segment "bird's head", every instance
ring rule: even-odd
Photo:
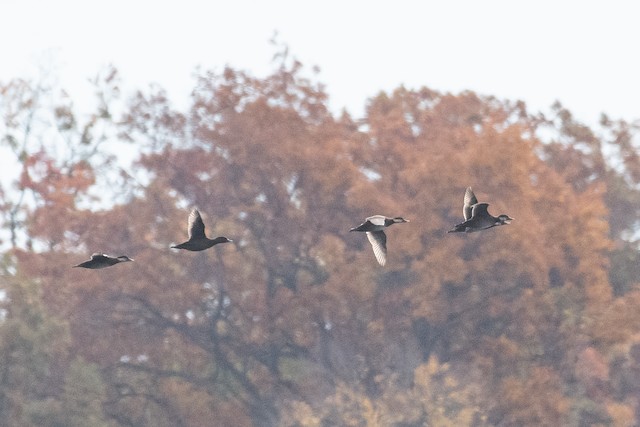
[[[401,223],[410,222],[409,220],[402,217],[395,217],[394,219],[393,217],[393,222],[396,223]]]
[[[514,219],[505,214],[502,214],[498,216],[498,220],[500,224],[501,225],[507,225],[511,223]]]

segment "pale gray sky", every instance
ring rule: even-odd
[[[413,89],[425,85],[435,90],[459,92],[466,89],[503,98],[524,100],[533,110],[547,109],[557,98],[581,120],[594,124],[601,112],[630,120],[640,118],[640,61],[638,55],[640,40],[640,4],[634,1],[514,0],[406,1],[291,0],[259,1],[149,1],[145,0],[71,1],[1,0],[0,5],[0,80],[33,75],[43,56],[53,56],[61,83],[79,101],[90,91],[85,81],[107,63],[115,64],[128,88],[146,87],[151,82],[161,84],[180,105],[185,102],[192,86],[195,66],[220,70],[226,64],[264,76],[269,70],[274,48],[268,43],[274,32],[306,66],[320,66],[319,79],[326,84],[334,111],[344,107],[359,117],[366,100],[382,89],[390,90],[401,84]]]

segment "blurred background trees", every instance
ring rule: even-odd
[[[285,426],[636,425],[640,416],[640,293],[637,286],[640,159],[636,151],[637,125],[604,117],[596,130],[579,123],[558,103],[548,116],[527,111],[526,105],[467,92],[456,95],[402,87],[370,98],[362,120],[329,111],[324,86],[306,75],[302,65],[283,54],[265,79],[231,68],[199,75],[188,111],[177,111],[161,88],[151,87],[123,101],[116,69],[108,68],[95,77],[96,111],[81,115],[62,91],[38,83],[17,80],[0,84],[2,154],[12,158],[0,191],[3,246],[0,339],[0,413],[9,425],[182,426]],[[446,235],[446,230],[461,220],[462,197],[469,185],[494,214],[507,213],[516,219],[511,226],[463,236]],[[368,216],[376,213],[410,218],[411,223],[388,230],[389,263],[378,268],[365,237],[347,231]],[[210,235],[227,235],[235,241],[198,254],[171,251],[168,245],[184,240],[190,207],[199,207]],[[69,268],[95,251],[130,255],[137,262],[97,271]]]

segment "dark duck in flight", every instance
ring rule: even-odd
[[[197,209],[193,209],[190,214],[188,220],[188,233],[189,239],[185,242],[177,245],[171,246],[171,248],[182,249],[192,251],[200,251],[208,249],[217,244],[231,242],[233,241],[225,237],[217,237],[213,239],[207,238],[205,234],[205,226],[198,210]]]
[[[129,262],[134,260],[125,255],[116,257],[98,253],[95,253],[91,255],[91,259],[74,266],[73,267],[77,267],[91,269],[99,269],[109,267],[117,264],[123,262]]]
[[[473,232],[488,229],[496,226],[507,225],[514,219],[505,214],[501,214],[497,218],[488,213],[488,203],[479,203],[470,186],[465,191],[463,206],[463,212],[464,222],[456,225],[449,232]]]

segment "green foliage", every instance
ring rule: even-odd
[[[31,404],[40,400],[42,396],[50,394],[55,386],[56,375],[53,371],[60,360],[66,358],[66,346],[69,342],[68,331],[64,323],[46,314],[35,282],[22,279],[10,278],[2,282],[6,294],[3,304],[3,319],[0,325],[0,370],[0,415],[10,425],[22,425],[24,413]]]
[[[58,397],[30,403],[27,409],[29,424],[45,427],[107,427],[116,425],[106,420],[102,406],[106,399],[105,387],[102,381],[101,376],[96,366],[75,359],[70,365],[65,380],[63,392]]]
[[[97,366],[73,359],[69,352],[71,338],[67,322],[50,315],[45,309],[39,288],[35,282],[17,277],[11,277],[2,282],[6,296],[3,302],[3,318],[0,324],[0,357],[1,362],[0,412],[5,426],[96,426],[107,427],[113,425],[104,419],[102,405],[106,398],[106,390]]]
[[[103,416],[102,406],[107,397],[105,385],[103,384],[100,372],[96,364],[89,364],[75,359],[71,364],[67,373],[62,398],[62,408],[66,417],[65,424],[69,426],[104,427],[112,424],[106,422]]]

